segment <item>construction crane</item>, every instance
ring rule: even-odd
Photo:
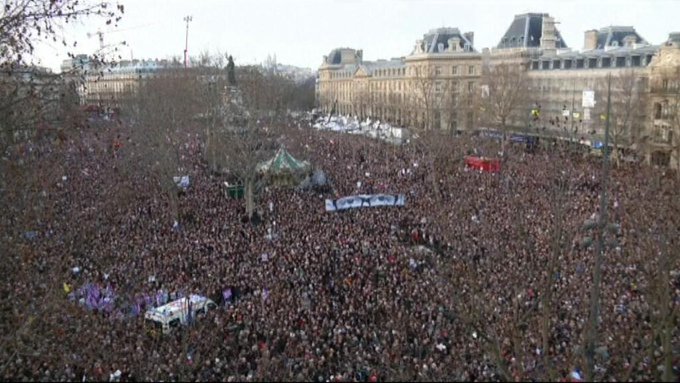
[[[94,33],[87,32],[87,37],[90,38],[95,34],[98,35],[99,41],[99,45],[100,51],[109,46],[104,44],[104,35],[106,35],[138,29],[154,25],[154,23],[150,23],[148,24],[144,24],[123,29],[114,29],[106,31],[101,31],[101,29]]]

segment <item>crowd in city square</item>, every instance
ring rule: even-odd
[[[400,146],[361,136],[313,130],[305,120],[285,119],[286,136],[280,140],[293,155],[324,171],[333,186],[328,190],[301,190],[264,184],[256,197],[256,220],[245,218],[244,200],[227,196],[221,176],[207,170],[200,139],[182,146],[183,165],[191,184],[180,196],[176,224],[164,192],[125,160],[128,133],[123,125],[16,148],[4,155],[7,162],[30,156],[41,171],[24,195],[3,192],[2,239],[3,254],[1,378],[10,380],[237,381],[285,380],[290,381],[576,380],[584,375],[586,337],[597,242],[594,224],[600,217],[601,188],[607,187],[608,234],[604,246],[594,380],[652,380],[660,378],[671,346],[671,366],[680,365],[677,313],[680,307],[679,241],[680,206],[678,177],[672,171],[635,164],[612,165],[608,181],[603,182],[601,158],[585,155],[561,144],[547,144],[529,152],[524,147],[467,135],[414,138]],[[171,334],[150,334],[143,321],[143,311],[188,294],[201,294],[217,302],[219,307]],[[325,211],[325,200],[353,194],[405,194],[405,205]],[[463,159],[469,153],[502,158],[502,169],[497,173],[466,169]],[[86,286],[96,286],[116,297],[106,305],[83,304],[78,294]]]

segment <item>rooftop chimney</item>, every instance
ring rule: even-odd
[[[547,16],[543,16],[542,25],[542,36],[540,42],[540,46],[546,53],[556,51],[556,33],[554,17]]]
[[[364,62],[363,61],[363,50],[361,49],[356,51],[357,62],[360,63]]]
[[[589,30],[585,32],[584,45],[584,50],[592,50],[597,49],[598,30]]]

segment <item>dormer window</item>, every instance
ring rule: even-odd
[[[469,43],[465,43],[464,46],[464,51],[469,52],[472,50],[471,45]]]
[[[614,47],[618,47],[618,45],[619,45],[617,40],[613,40],[615,41],[612,41],[611,46]]]

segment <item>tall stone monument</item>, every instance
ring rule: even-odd
[[[235,65],[232,56],[228,56],[227,75],[228,84],[225,90],[225,116],[227,129],[231,131],[238,131],[245,128],[247,124],[249,115],[244,103],[242,93],[236,82]]]

